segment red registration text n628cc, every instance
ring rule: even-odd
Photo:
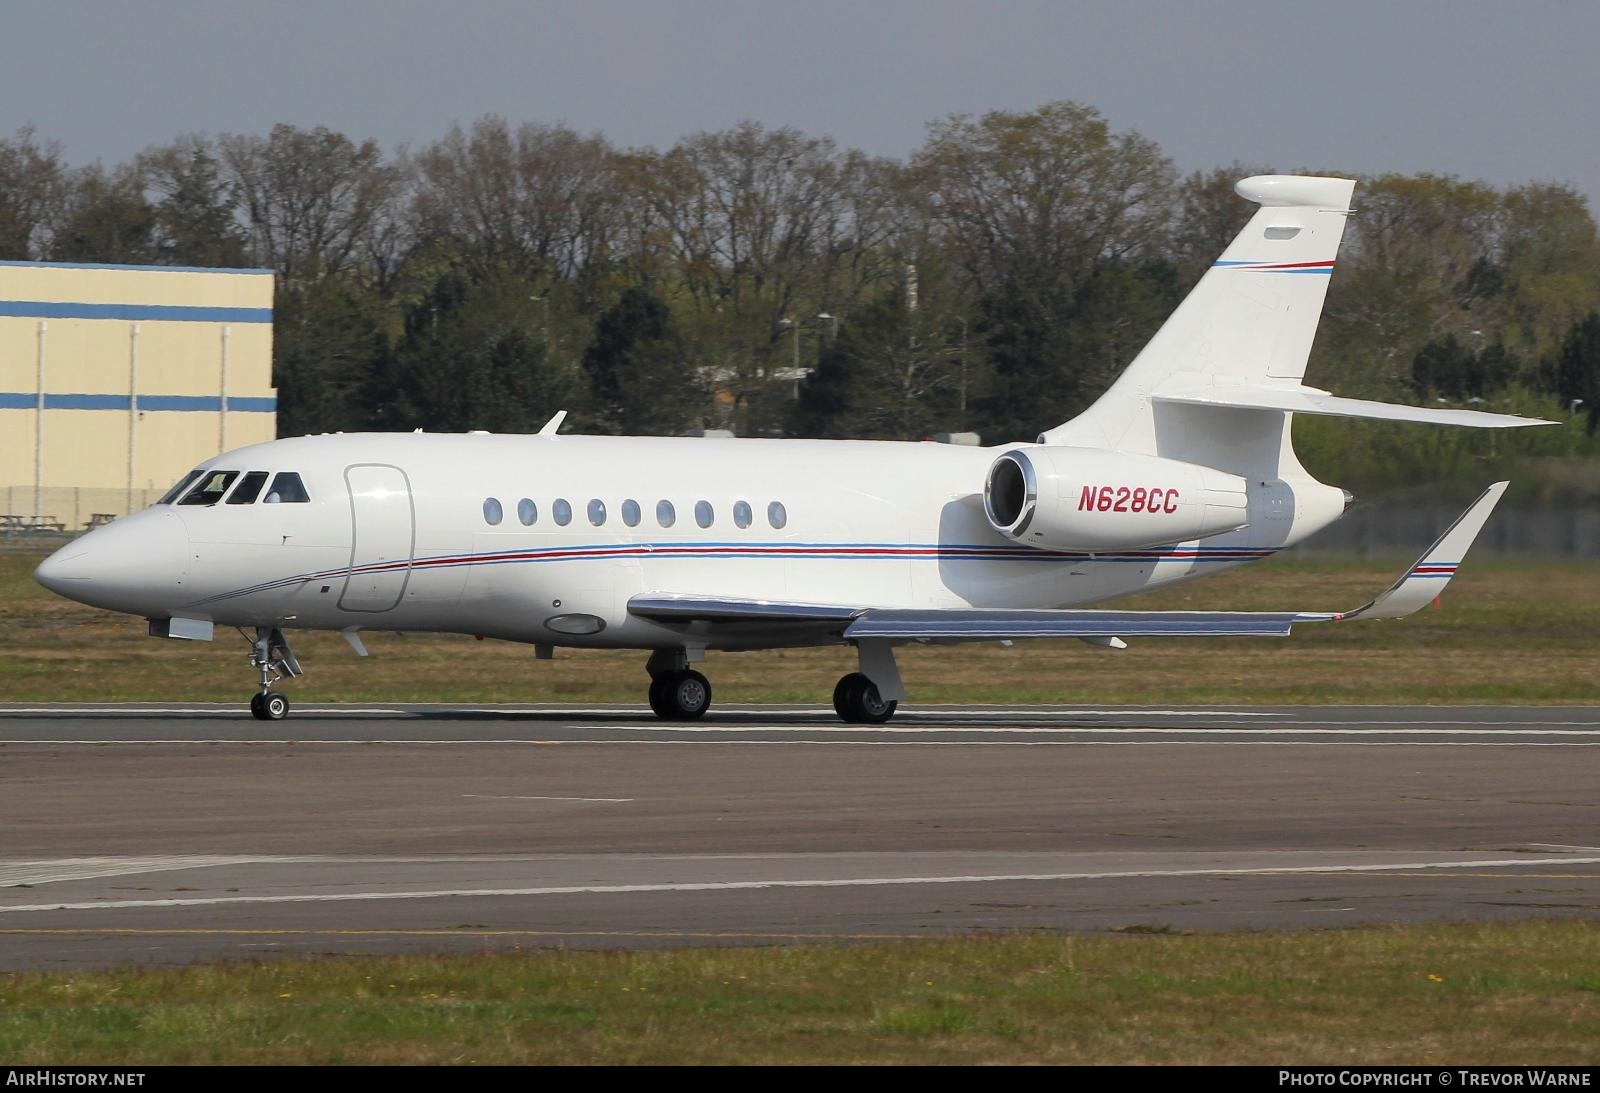
[[[1176,488],[1112,486],[1084,486],[1077,507],[1079,511],[1164,513],[1176,513],[1180,491]]]

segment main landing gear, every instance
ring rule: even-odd
[[[712,694],[711,685],[704,675],[688,667],[688,654],[682,650],[655,650],[646,665],[651,678],[649,690],[649,701],[652,711],[663,720],[689,721],[701,718],[710,706]]]
[[[254,640],[245,635],[251,642],[250,665],[258,670],[260,677],[260,691],[250,699],[251,715],[259,720],[279,721],[285,718],[291,708],[287,697],[272,690],[272,685],[282,678],[294,678],[300,676],[303,672],[282,631],[278,628],[256,627]]]
[[[887,722],[893,715],[897,707],[897,701],[883,699],[877,685],[863,673],[855,672],[846,675],[839,680],[833,695],[833,705],[840,718],[849,723],[881,724]]]
[[[860,670],[840,678],[833,695],[833,705],[841,720],[855,724],[883,724],[893,716],[904,691],[891,646],[885,641],[863,641],[858,644]],[[689,721],[702,717],[710,706],[712,689],[705,676],[689,667],[690,655],[685,649],[653,651],[645,667],[650,676],[649,701],[652,711],[664,721]]]

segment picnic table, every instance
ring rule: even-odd
[[[64,532],[66,527],[65,523],[56,519],[53,515],[25,514],[0,514],[0,529],[7,533],[28,532]]]

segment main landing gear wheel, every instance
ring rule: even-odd
[[[661,674],[653,678],[649,689],[650,707],[661,719],[686,721],[701,718],[710,706],[712,693],[711,686],[705,676],[694,670],[683,669]]]
[[[882,700],[877,686],[864,674],[858,672],[849,674],[840,679],[835,689],[833,697],[834,708],[841,719],[850,723],[881,724],[886,722],[893,716],[898,702]]]

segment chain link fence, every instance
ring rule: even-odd
[[[13,539],[53,535],[57,536],[78,534],[132,512],[141,510],[160,498],[166,487],[142,489],[70,487],[47,487],[37,490],[31,485],[0,486],[0,536]]]
[[[1430,546],[1461,514],[1464,507],[1357,504],[1333,525],[1294,549],[1368,557],[1418,553]],[[1600,510],[1589,508],[1523,510],[1498,507],[1473,546],[1472,553],[1519,553],[1557,557],[1600,558]]]

